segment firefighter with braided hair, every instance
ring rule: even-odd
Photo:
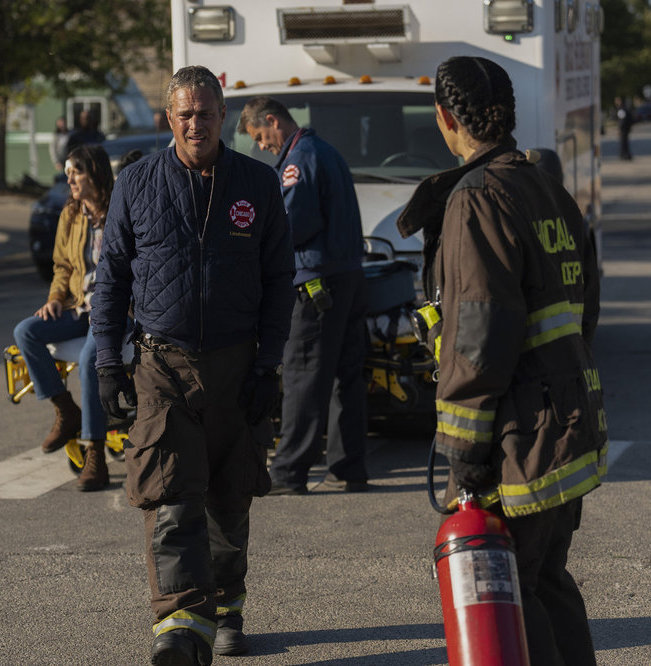
[[[437,123],[450,151],[465,160],[462,166],[434,175],[420,185],[397,223],[403,237],[424,229],[424,282],[427,298],[439,306],[443,325],[430,330],[430,346],[435,350],[435,337],[440,335],[440,376],[437,392],[436,448],[449,459],[451,469],[446,500],[453,501],[461,487],[486,496],[489,509],[502,517],[514,538],[531,666],[596,665],[583,597],[565,566],[573,532],[579,526],[582,496],[598,486],[606,470],[607,433],[599,377],[589,348],[598,320],[599,290],[597,262],[577,205],[559,181],[528,161],[511,136],[515,126],[515,99],[507,71],[494,62],[480,57],[453,57],[438,66],[435,87]]]

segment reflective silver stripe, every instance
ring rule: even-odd
[[[555,507],[581,496],[600,485],[605,469],[603,465],[608,443],[599,452],[595,451],[589,453],[574,461],[527,484],[500,484],[499,489],[501,501],[505,513],[509,518]]]
[[[493,420],[487,421],[482,421],[460,416],[456,416],[446,412],[438,412],[440,421],[444,422],[459,428],[477,431],[478,432],[492,433],[493,427]]]
[[[482,410],[466,407],[443,400],[437,400],[437,431],[447,435],[470,441],[490,442],[492,438],[495,410]]]
[[[204,623],[197,621],[196,617],[193,613],[192,617],[182,617],[171,615],[166,618],[154,626],[154,635],[157,636],[161,634],[175,629],[186,628],[194,631],[202,636],[211,646],[214,642],[216,633],[216,624],[208,622]],[[191,614],[186,612],[182,615],[191,615]]]
[[[527,328],[524,349],[528,350],[567,335],[581,334],[581,320],[580,305],[571,305],[567,300],[531,313],[527,316]]]
[[[228,603],[228,605],[218,605],[216,609],[216,615],[221,616],[226,615],[230,613],[239,613],[241,614],[245,600],[245,595],[241,595],[236,598]]]

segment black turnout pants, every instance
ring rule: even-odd
[[[367,480],[365,461],[365,444],[367,428],[366,403],[366,386],[363,375],[363,366],[366,353],[366,284],[362,269],[326,277],[325,281],[333,301],[332,308],[318,314],[309,294],[299,291],[293,310],[290,335],[285,350],[283,365],[282,434],[270,472],[275,483],[290,487],[299,487],[306,484],[310,467],[320,459],[323,445],[323,434],[327,430],[327,464],[330,472],[342,480]]]
[[[146,557],[153,610],[158,621],[181,609],[215,621],[216,608],[245,593],[250,506],[252,496],[267,493],[270,482],[266,469],[264,449],[255,442],[238,401],[242,384],[254,361],[256,343],[252,340],[228,348],[198,353],[183,351],[170,345],[149,345],[141,339],[137,344],[135,382],[138,395],[137,416],[125,445],[128,497],[132,505],[143,509],[145,519]]]
[[[534,514],[518,518],[506,518],[505,522],[516,543],[516,553],[531,666],[597,666],[584,603],[580,592],[573,578],[566,568],[568,552],[574,531],[579,526],[582,501],[580,497],[558,507]]]

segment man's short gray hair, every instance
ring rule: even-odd
[[[201,66],[188,66],[178,70],[172,77],[167,88],[166,105],[167,110],[171,110],[172,98],[174,93],[179,89],[188,89],[207,88],[213,90],[218,101],[220,109],[224,106],[224,100],[222,88],[218,79],[208,68]]]
[[[290,123],[295,121],[284,104],[273,98],[266,96],[256,96],[246,102],[241,113],[237,129],[240,134],[247,134],[247,126],[258,127],[270,125],[265,116],[271,114]]]

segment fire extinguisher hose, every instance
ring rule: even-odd
[[[434,484],[434,472],[436,452],[436,439],[434,436],[430,449],[427,470],[427,483],[429,500],[433,507],[438,513],[446,515],[452,514],[455,510],[439,504],[436,498]]]
[[[439,504],[436,498],[434,486],[434,472],[436,452],[436,439],[434,438],[431,445],[429,454],[427,470],[427,483],[429,500],[433,508],[439,513],[445,515],[453,514],[458,509],[459,498],[455,498],[450,504],[446,506]],[[479,493],[472,493],[477,499],[481,508],[487,508],[500,501],[497,487],[493,487]]]

